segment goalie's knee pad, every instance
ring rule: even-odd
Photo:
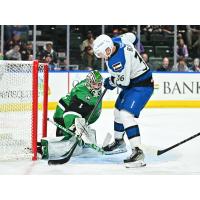
[[[83,151],[83,146],[81,145],[77,145],[72,155],[72,156],[76,156],[80,155]]]

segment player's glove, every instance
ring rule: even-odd
[[[117,85],[114,83],[114,80],[115,78],[111,76],[112,77],[107,77],[104,82],[104,86],[106,89],[110,89],[111,90],[115,89]]]

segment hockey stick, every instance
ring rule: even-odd
[[[177,147],[178,146],[182,145],[182,144],[187,142],[200,135],[200,132],[188,138],[186,138],[186,139],[171,146],[164,149],[160,150],[156,147],[142,144],[141,146],[140,146],[142,150],[148,154],[152,155],[153,156],[159,156]]]
[[[72,136],[76,137],[79,142],[82,141],[81,137],[77,135],[73,132],[65,128],[59,124],[48,118],[46,119],[57,127],[61,129],[65,132],[71,135]],[[103,149],[94,144],[87,144],[89,147],[97,151],[98,152],[104,153],[102,152],[104,152]]]
[[[184,140],[169,147],[162,150],[158,150],[157,153],[158,156],[163,154],[171,150],[172,149],[173,149],[178,146],[182,145],[184,143],[188,142],[188,141],[193,139],[194,138],[200,135],[200,132]]]
[[[143,151],[145,151],[154,156],[159,156],[177,147],[178,146],[182,145],[182,144],[187,142],[199,136],[200,136],[200,132],[196,134],[188,138],[187,138],[184,140],[169,147],[161,150],[158,150],[158,148],[152,146],[146,145],[142,145],[140,146]],[[107,144],[110,140],[110,137],[108,133],[105,140],[105,144],[104,143],[103,148],[106,143]]]
[[[69,161],[75,149],[79,142],[77,139],[76,141],[68,152],[61,157],[57,159],[48,160],[48,165],[54,165],[63,164]]]
[[[99,104],[103,98],[107,90],[106,87],[103,92],[97,102],[91,113],[86,122],[87,123],[88,123],[96,110]]]
[[[60,158],[56,158],[54,159],[48,160],[48,165],[54,165],[63,164],[69,161],[71,157],[79,142],[82,141],[81,136],[79,136],[75,134],[69,130],[65,128],[59,124],[55,122],[48,118],[47,120],[51,122],[53,124],[67,133],[75,137],[76,137],[76,141],[68,152],[67,152],[62,156]],[[104,153],[103,149],[98,146],[94,144],[87,144],[87,146],[103,154]]]
[[[70,151],[68,152],[62,157],[58,159],[53,159],[48,161],[49,166],[50,165],[63,164],[69,161],[75,149],[79,142],[79,137],[81,140],[81,135],[80,135],[76,137],[76,141]],[[107,90],[108,89],[104,89],[103,93],[101,95],[92,111],[87,120],[86,123],[88,123],[91,118],[96,110],[98,106],[101,101]],[[96,146],[97,147],[95,144],[90,144],[92,148]]]

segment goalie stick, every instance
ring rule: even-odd
[[[81,138],[81,135],[76,137],[76,141],[72,147],[70,151],[68,151],[65,155],[64,154],[61,158],[48,160],[48,164],[51,165],[63,164],[69,161]],[[96,110],[98,106],[101,101],[107,90],[108,89],[104,89],[103,93],[101,95],[92,111],[87,120],[86,122],[87,124]],[[96,148],[97,150],[97,146],[94,144],[90,144],[90,147],[94,149]],[[99,148],[98,146],[99,150],[101,150],[100,146]],[[57,125],[61,126],[59,124]],[[63,127],[61,129],[65,127],[60,126]],[[103,150],[102,151],[103,153]]]
[[[78,138],[76,141],[68,152],[61,157],[60,158],[48,160],[48,165],[54,165],[63,164],[69,161],[75,149],[79,142]]]
[[[76,135],[76,134],[69,130],[65,128],[59,124],[48,118],[47,119],[47,120],[56,126],[61,129],[65,132],[71,135],[71,136],[75,136],[76,137],[76,141],[72,147],[71,147],[70,151],[66,152],[62,157],[56,159],[52,159],[48,161],[49,166],[50,165],[53,164],[51,165],[59,164],[63,164],[67,162],[68,162],[72,155],[75,149],[78,144],[82,140],[81,137]],[[97,152],[104,153],[103,149],[98,146],[94,144],[87,144],[87,146],[97,151]]]
[[[71,136],[75,136],[79,141],[80,142],[82,140],[81,137],[78,136],[73,132],[65,128],[59,124],[48,118],[47,119],[47,120],[56,126],[61,129],[65,132],[71,135]],[[103,149],[94,144],[87,144],[89,147],[99,152],[103,152],[102,153],[104,152]]]

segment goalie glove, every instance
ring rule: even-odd
[[[76,118],[75,120],[76,134],[81,137],[81,138],[85,143],[92,144],[96,144],[96,132],[93,128],[92,130],[87,124],[86,125],[85,118]]]

